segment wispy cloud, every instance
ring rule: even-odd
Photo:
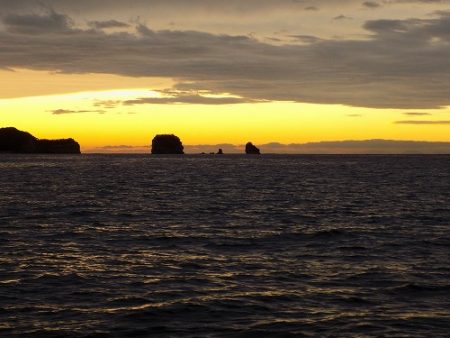
[[[404,112],[403,115],[412,116],[428,116],[432,115],[431,113],[423,112]]]
[[[88,23],[89,25],[90,26],[97,29],[101,29],[120,28],[126,28],[130,27],[130,25],[126,23],[120,21],[114,20],[109,20],[105,21],[91,21]]]
[[[397,124],[414,125],[450,125],[450,120],[406,120],[402,120],[400,121],[396,121],[393,123]]]
[[[159,95],[160,94],[166,95],[159,97],[148,97],[140,98],[132,100],[126,100],[122,102],[125,105],[150,104],[186,104],[221,105],[232,104],[253,103],[258,101],[239,97],[221,96],[214,96],[202,95],[198,93],[192,92],[184,92],[168,90],[165,91],[159,91]]]
[[[344,15],[340,15],[333,18],[335,20],[352,20],[352,17],[351,17]]]
[[[150,104],[191,104],[214,105],[243,104],[241,103],[256,103],[267,102],[261,99],[260,100],[244,98],[222,93],[213,93],[209,91],[190,91],[171,89],[166,89],[164,90],[152,90],[154,96],[144,97],[139,97],[134,99],[124,100],[101,100],[94,103],[94,106],[109,109],[114,109],[121,105],[128,106]]]
[[[95,108],[96,107],[101,107],[107,109],[112,109],[122,104],[122,101],[118,100],[99,100],[94,103]]]
[[[49,111],[54,115],[75,114],[84,113],[96,113],[103,114],[106,112],[103,110],[77,110],[61,109],[58,109]]]
[[[289,35],[288,37],[301,42],[306,43],[316,43],[322,41],[322,39],[315,36],[307,35]]]

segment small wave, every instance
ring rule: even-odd
[[[321,230],[311,233],[307,234],[309,235],[313,238],[320,239],[333,239],[343,237],[353,236],[354,235],[350,232],[342,229],[329,229],[325,230]]]
[[[130,306],[138,306],[147,304],[151,301],[150,300],[142,297],[124,296],[125,297],[120,297],[112,299],[108,301],[108,305],[113,306],[125,307]]]
[[[368,248],[361,246],[343,246],[338,248],[341,250],[344,251],[364,251],[368,249]]]
[[[402,285],[394,287],[388,288],[387,292],[391,294],[403,294],[418,295],[426,293],[427,294],[431,293],[442,294],[450,294],[450,285],[439,285],[423,284],[411,283],[407,283]]]
[[[0,285],[3,284],[3,285],[12,284],[16,284],[20,283],[21,280],[19,279],[12,279],[10,280],[6,280],[0,281]]]
[[[67,285],[75,284],[79,284],[83,283],[87,280],[83,275],[75,273],[61,274],[49,273],[46,273],[42,274],[37,276],[37,277],[30,279],[27,280],[27,282],[35,282],[49,284],[69,284]]]
[[[354,306],[365,306],[374,304],[374,302],[365,298],[354,296],[347,296],[349,297],[344,297],[340,299],[341,302]]]

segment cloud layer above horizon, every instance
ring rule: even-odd
[[[110,0],[72,1],[67,0],[21,1],[0,0],[0,69],[27,69],[66,73],[111,74],[132,77],[160,77],[175,80],[175,86],[166,90],[171,93],[186,93],[170,98],[141,98],[123,104],[167,104],[180,103],[229,104],[248,102],[285,101],[334,104],[376,108],[396,108],[423,109],[450,106],[450,2],[445,0],[339,1],[266,0],[230,1],[201,0],[183,1],[138,0],[126,2]],[[207,97],[195,93],[199,92],[225,96]]]

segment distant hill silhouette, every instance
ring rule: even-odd
[[[15,153],[58,154],[81,154],[80,145],[73,139],[48,140],[42,139],[43,140],[38,139],[29,133],[27,132],[21,131],[13,127],[9,127],[5,128],[0,128],[0,152]]]
[[[172,134],[164,134],[162,135],[156,135],[152,141],[152,145],[151,154],[184,154],[184,148],[180,139],[176,136]]]
[[[250,142],[249,141],[246,145],[245,150],[246,154],[260,155],[260,149],[255,146]]]

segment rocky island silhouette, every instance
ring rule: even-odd
[[[151,153],[154,154],[184,154],[184,148],[180,139],[180,138],[172,134],[160,134],[162,135],[157,135],[153,138],[152,142]]]
[[[27,132],[21,131],[13,127],[8,127],[6,128],[0,128],[0,152],[9,153],[42,154],[81,154],[80,146],[73,138],[54,140],[39,139]]]

